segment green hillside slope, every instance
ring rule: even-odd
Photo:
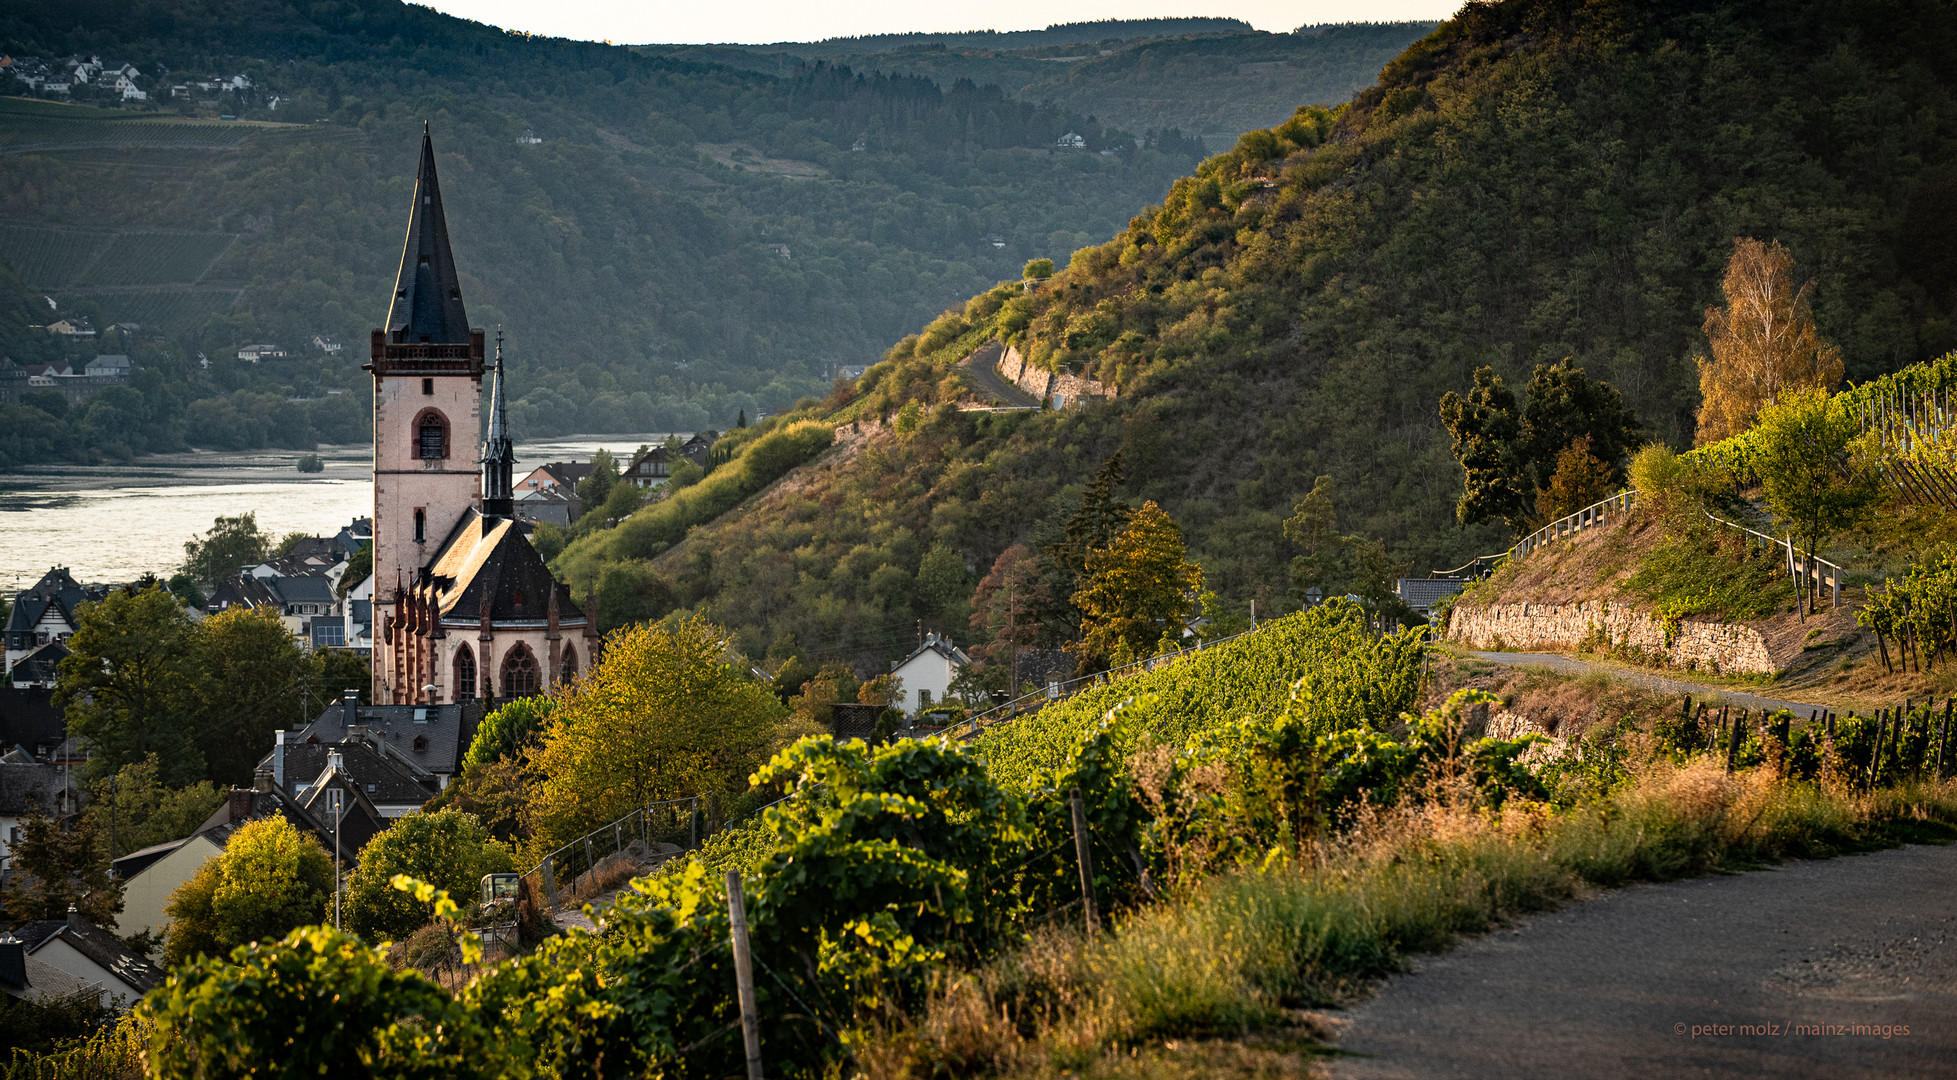
[[[820,66],[773,76],[607,46],[513,35],[390,0],[287,6],[256,0],[123,4],[26,0],[0,8],[0,53],[54,57],[81,50],[139,66],[154,100],[124,109],[78,90],[78,103],[0,102],[0,256],[31,291],[97,323],[137,322],[181,357],[270,340],[299,355],[315,335],[349,346],[331,363],[321,352],[205,390],[298,394],[359,387],[356,353],[382,311],[395,265],[417,128],[432,119],[473,322],[507,326],[518,427],[531,434],[715,427],[828,387],[834,366],[869,361],[908,326],[1016,269],[1024,260],[1100,240],[1198,159],[1194,146],[1146,146],[1063,108],[1006,99],[1000,91]],[[171,98],[170,89],[216,72],[249,76],[250,92]],[[47,344],[10,325],[0,346],[23,362],[46,359]],[[1055,153],[1055,137],[1074,129],[1089,139],[1084,152]],[[159,426],[145,444],[167,445],[172,435]]]
[[[1781,239],[1815,280],[1815,315],[1861,379],[1949,347],[1957,267],[1944,252],[1957,176],[1957,102],[1943,57],[1957,40],[1957,9],[1942,3],[1811,2],[1783,5],[1510,0],[1470,7],[1386,68],[1379,84],[1337,115],[1310,111],[1217,157],[1030,297],[1004,289],[937,323],[863,378],[853,416],[875,421],[909,399],[931,406],[957,396],[956,361],[997,333],[1042,365],[1085,373],[1118,387],[1118,402],[1055,414],[934,411],[906,437],[884,431],[847,457],[660,552],[590,540],[562,563],[579,574],[601,561],[653,558],[682,601],[744,628],[750,646],[840,651],[878,662],[918,619],[963,631],[963,606],[915,577],[930,551],[947,551],[966,568],[966,588],[1012,545],[1059,527],[1082,480],[1118,448],[1127,463],[1126,497],[1158,499],[1184,526],[1212,585],[1238,606],[1256,596],[1262,612],[1287,603],[1289,547],[1278,525],[1320,473],[1337,478],[1339,529],[1379,539],[1417,574],[1507,542],[1492,528],[1458,529],[1450,509],[1461,482],[1435,408],[1485,363],[1512,380],[1565,355],[1619,386],[1651,434],[1682,446],[1692,435],[1701,323],[1736,235]]]
[[[1170,129],[1207,139],[1214,148],[1232,144],[1241,132],[1282,122],[1300,104],[1337,104],[1374,82],[1381,67],[1436,24],[1414,23],[1308,26],[1288,34],[1265,34],[1233,19],[1111,21],[1058,26],[1042,31],[1007,34],[898,35],[770,46],[693,48],[647,46],[642,51],[674,57],[691,56],[774,74],[787,74],[804,61],[825,60],[863,69],[925,76],[947,89],[962,79],[978,85],[997,85],[1023,101],[1048,102],[1137,134]]]

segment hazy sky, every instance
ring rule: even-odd
[[[1462,0],[1049,0],[1045,3],[1003,6],[924,0],[760,0],[678,3],[667,0],[421,0],[437,10],[501,27],[552,36],[631,43],[766,43],[892,32],[1037,29],[1051,24],[1104,19],[1179,16],[1223,16],[1239,18],[1265,31],[1282,32],[1309,23],[1438,19],[1452,15]]]

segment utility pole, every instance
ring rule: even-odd
[[[344,806],[344,790],[338,787],[328,789],[328,808],[334,818],[334,869],[335,877],[334,922],[336,931],[341,928],[341,896],[342,892],[341,869],[341,822]]]

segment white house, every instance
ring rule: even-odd
[[[126,1011],[163,981],[163,970],[128,947],[109,932],[81,916],[71,907],[65,922],[43,920],[26,923],[15,931],[29,957],[101,990],[104,1002],[118,1011]]]
[[[891,674],[902,682],[898,706],[911,715],[944,701],[951,685],[961,669],[971,662],[968,656],[947,638],[935,632],[927,635],[923,644],[902,661],[892,661]]]

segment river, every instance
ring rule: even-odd
[[[183,562],[184,542],[209,530],[215,517],[253,512],[261,529],[277,537],[294,531],[329,536],[355,518],[372,514],[371,446],[363,444],[319,448],[325,471],[306,475],[295,470],[299,451],[205,452],[150,456],[122,464],[32,468],[0,477],[0,587],[9,597],[56,565],[64,566],[84,583],[121,583],[151,572],[165,577]],[[516,478],[549,461],[583,461],[602,448],[623,459],[640,445],[664,442],[665,434],[568,437],[518,444]]]

